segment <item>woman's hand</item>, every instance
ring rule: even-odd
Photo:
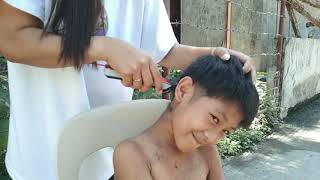
[[[197,47],[179,44],[176,44],[171,50],[167,56],[160,62],[160,65],[169,68],[177,69],[181,69],[182,70],[186,68],[196,59],[201,56],[208,55],[212,54],[210,55],[218,56],[222,59],[226,60],[230,60],[230,55],[237,56],[244,65],[243,67],[244,73],[248,73],[250,72],[252,76],[253,82],[255,82],[256,75],[256,71],[253,63],[251,58],[243,53],[233,50],[221,47]]]
[[[105,47],[109,53],[107,55],[106,53],[108,64],[121,76],[123,85],[127,87],[131,87],[135,89],[139,89],[141,91],[146,92],[154,85],[157,92],[161,94],[162,90],[161,75],[158,69],[151,56],[141,49],[136,48],[127,43],[117,39],[113,38],[108,38],[108,40],[114,42],[108,42],[109,46]]]
[[[218,48],[212,48],[212,50],[211,54],[219,57],[224,60],[229,60],[231,55],[238,57],[243,65],[243,69],[244,73],[251,73],[251,74],[253,82],[254,84],[256,80],[256,70],[252,60],[249,56],[245,54],[234,50],[221,47],[216,47]]]

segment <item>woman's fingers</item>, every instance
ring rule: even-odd
[[[255,67],[251,58],[247,55],[245,55],[245,54],[234,50],[228,49],[228,50],[230,54],[239,58],[241,62],[242,63],[244,64],[243,67],[244,72],[246,73],[251,72],[254,68],[255,70]]]
[[[132,88],[135,89],[141,89],[143,84],[142,75],[141,77],[141,72],[138,72],[134,74],[132,80],[133,78],[133,84]]]
[[[120,73],[120,75],[122,79],[122,84],[127,87],[130,87],[134,89],[137,89],[143,92],[147,92],[148,90],[154,86],[157,93],[162,93],[162,77],[158,69],[156,64],[151,60],[143,60],[144,63],[140,63],[139,62],[140,66],[136,68],[132,68],[131,70],[127,70],[126,73]]]
[[[150,66],[150,70],[152,75],[155,88],[155,89],[158,94],[161,94],[162,92],[162,78],[161,74],[158,69],[157,65],[155,63],[151,62]]]
[[[153,79],[151,72],[149,62],[148,64],[144,64],[141,72],[142,76],[143,82],[142,88],[140,90],[143,92],[147,92],[152,86],[154,84]]]
[[[132,77],[131,75],[124,75],[120,76],[122,77],[122,84],[126,87],[132,87],[133,84]]]
[[[252,58],[247,55],[241,52],[230,49],[225,48],[221,47],[216,47],[218,48],[213,48],[212,53],[212,55],[217,56],[224,60],[228,60],[230,59],[230,55],[236,56],[240,61],[243,65],[243,69],[244,73],[251,73],[252,79],[255,84],[256,78],[256,70]]]
[[[218,48],[213,48],[212,55],[218,56],[222,59],[225,60],[229,60],[231,55],[238,57],[243,65],[243,69],[245,73],[247,73],[251,71],[254,67],[253,63],[251,58],[243,53],[230,49],[225,48],[221,47],[216,47]]]
[[[218,48],[213,48],[212,50],[212,54],[213,56],[217,56],[224,60],[229,60],[230,58],[230,54],[228,50],[228,49],[220,47],[216,47]]]

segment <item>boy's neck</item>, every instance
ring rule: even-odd
[[[175,143],[173,131],[172,126],[172,121],[170,108],[164,112],[164,113],[156,123],[151,127],[147,130],[147,132],[151,138],[153,138],[158,145],[169,147],[176,148],[176,143]]]

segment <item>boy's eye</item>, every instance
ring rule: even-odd
[[[211,115],[212,119],[212,121],[214,124],[218,124],[219,123],[219,119],[213,115]]]
[[[229,135],[230,133],[231,132],[227,130],[223,130],[223,131],[225,135]]]

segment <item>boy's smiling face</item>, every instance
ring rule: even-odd
[[[212,145],[216,144],[227,135],[235,131],[243,117],[242,113],[236,103],[220,98],[199,95],[199,88],[197,89],[196,85],[192,84],[192,78],[186,77],[180,81],[176,89],[175,95],[173,116],[172,117],[172,125],[175,142],[179,150],[183,152],[190,152],[203,145]]]

